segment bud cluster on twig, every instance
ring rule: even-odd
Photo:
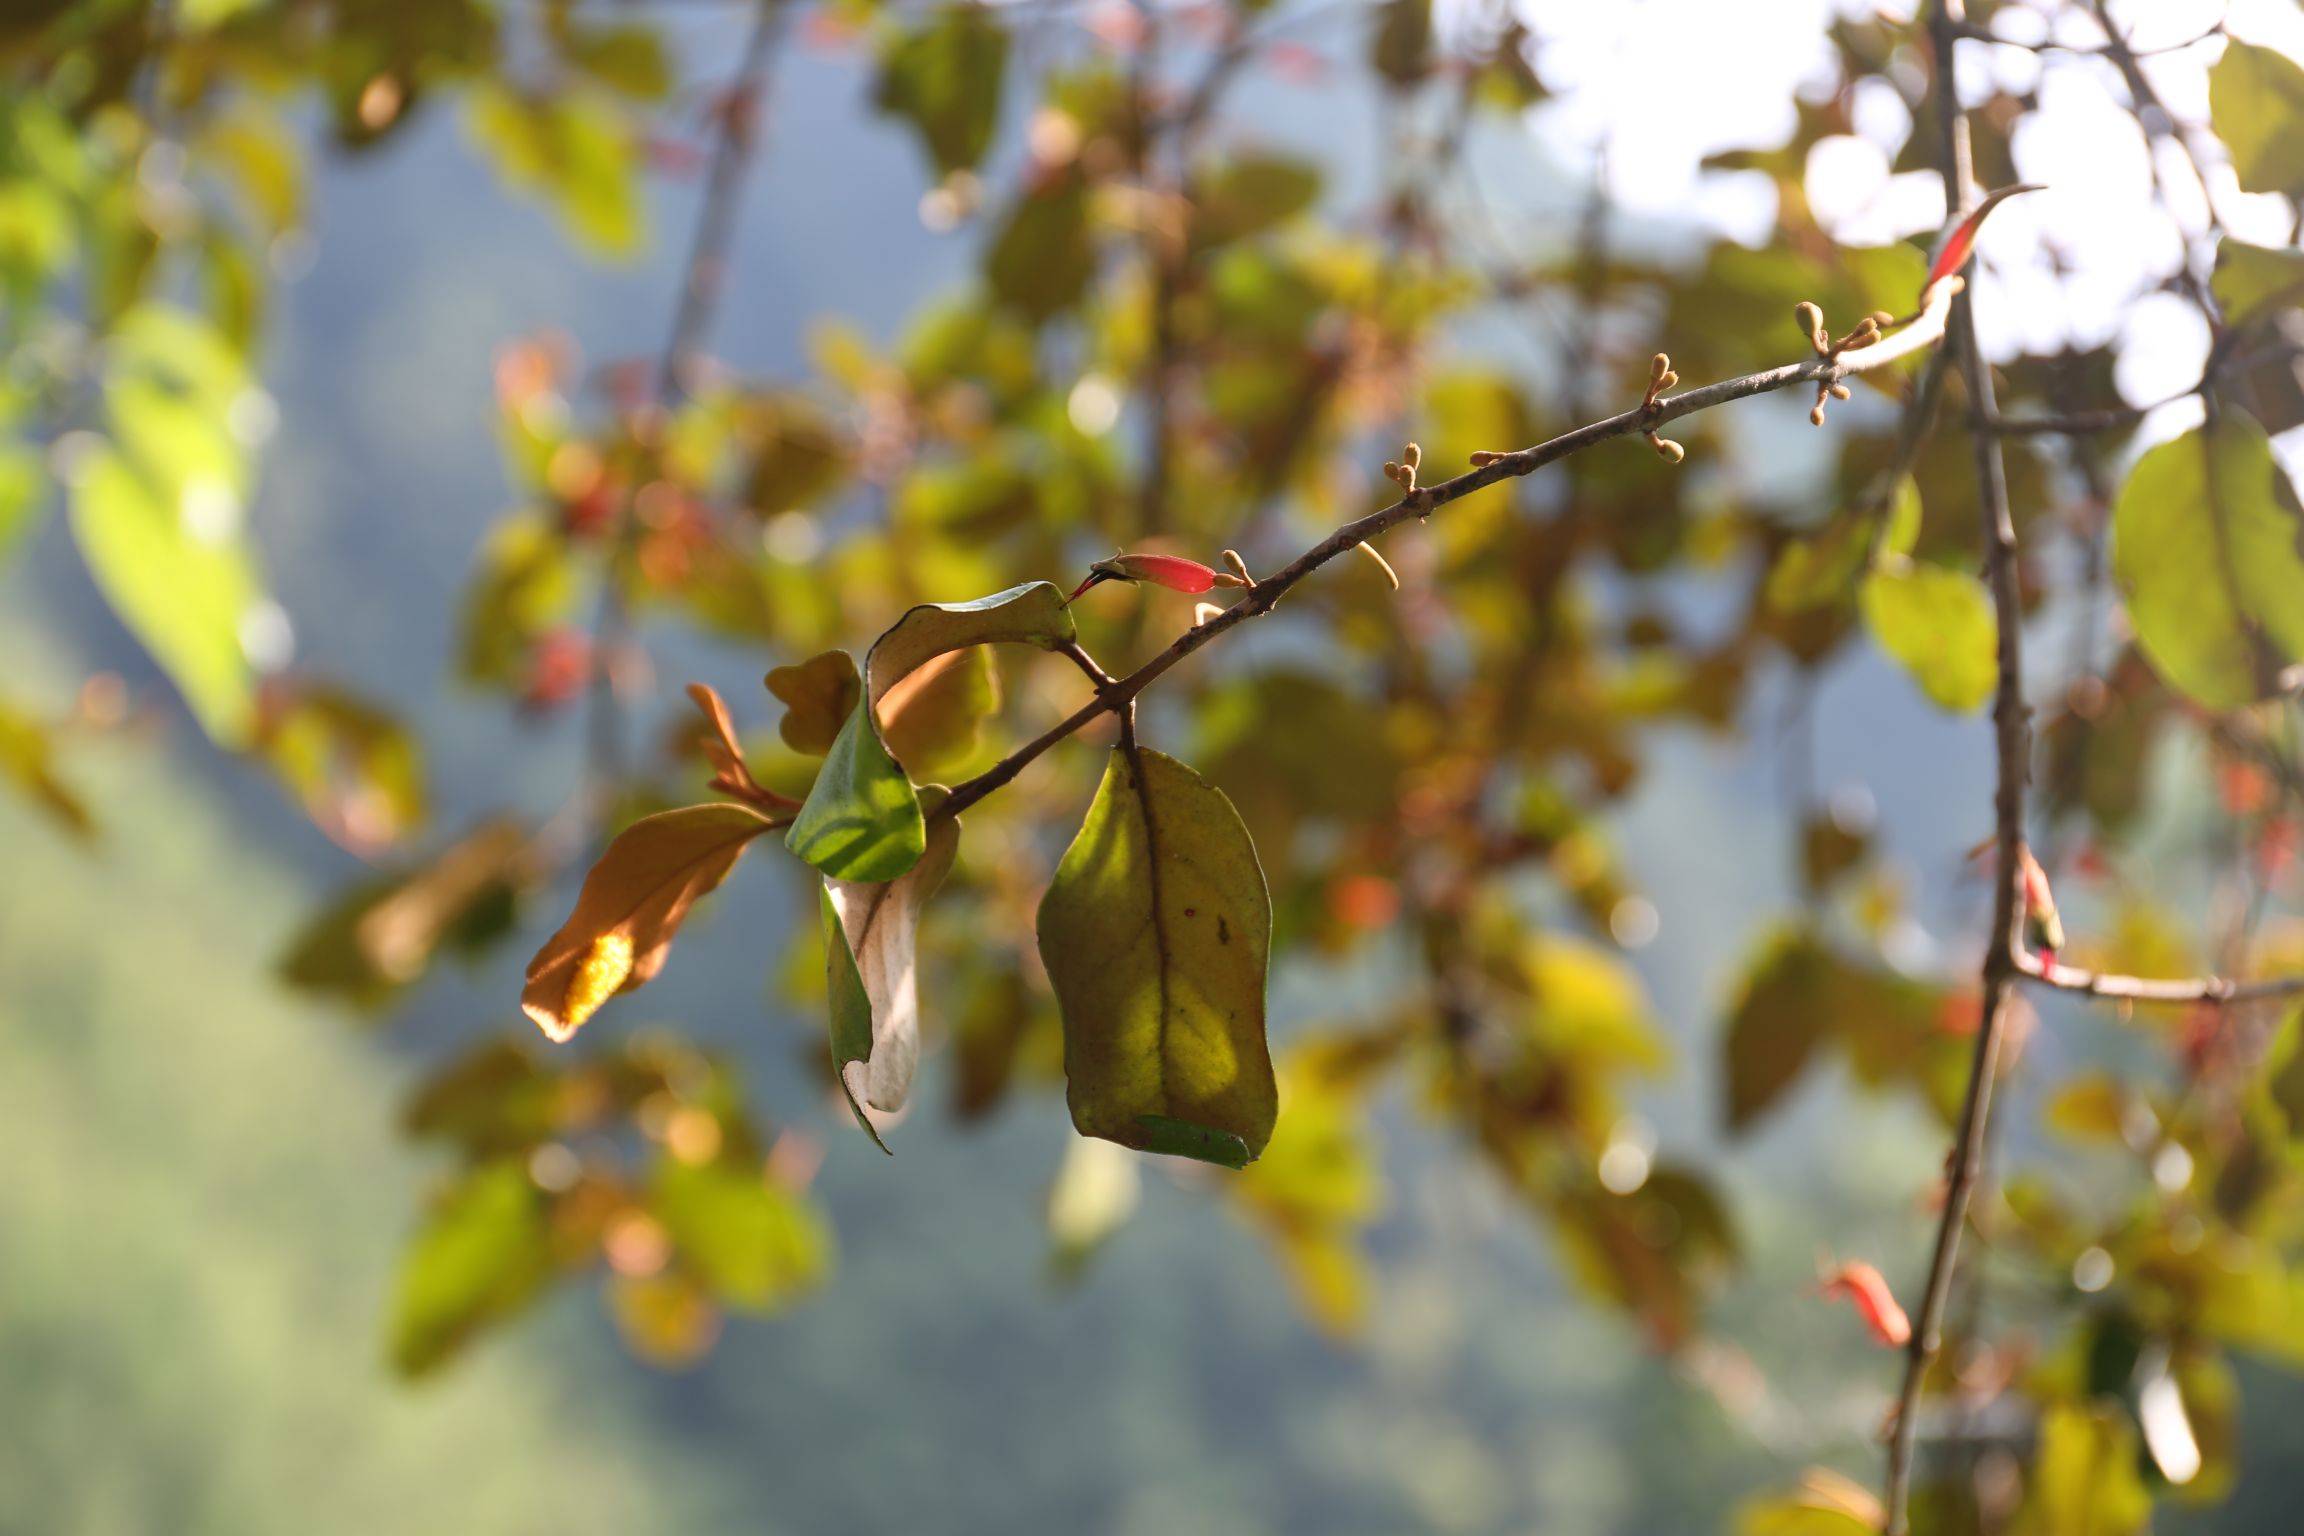
[[[1818,356],[1828,361],[1836,360],[1842,353],[1869,346],[1878,341],[1885,330],[1897,324],[1896,317],[1885,311],[1874,311],[1863,318],[1845,335],[1835,340],[1829,335],[1821,308],[1813,302],[1803,300],[1795,304],[1795,324]],[[1810,415],[1811,424],[1820,426],[1824,423],[1826,403],[1829,399],[1848,400],[1851,394],[1850,389],[1835,376],[1818,381],[1816,401]]]
[[[1660,410],[1663,393],[1678,383],[1678,374],[1672,370],[1668,354],[1658,352],[1652,359],[1650,379],[1641,406],[1643,416],[1653,419]],[[1646,441],[1667,463],[1678,464],[1685,459],[1685,449],[1680,443],[1661,437],[1652,426],[1644,430]]]

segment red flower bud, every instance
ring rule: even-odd
[[[1986,217],[2004,200],[2020,193],[2042,189],[2037,185],[2020,184],[1998,189],[1986,196],[1974,212],[1953,230],[1930,267],[1922,289],[1923,295],[1940,280],[1961,270],[1970,256],[1977,234]]]
[[[1120,554],[1093,564],[1088,577],[1069,596],[1074,599],[1093,585],[1108,580],[1147,582],[1180,592],[1192,594],[1204,593],[1219,585],[1239,585],[1237,579],[1196,561],[1177,556],[1145,553]]]
[[[2056,953],[2064,946],[2064,933],[2046,874],[2028,848],[2020,845],[2018,850],[2021,890],[2025,906],[2025,941],[2038,952],[2043,964],[2054,965]]]

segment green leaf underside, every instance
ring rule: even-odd
[[[1074,639],[1073,622],[1060,590],[1048,582],[1032,582],[965,603],[920,605],[908,611],[873,644],[865,663],[866,689],[834,741],[808,797],[787,834],[787,847],[827,877],[854,882],[885,882],[897,879],[919,862],[926,848],[926,826],[909,778],[883,739],[875,711],[889,688],[936,656],[977,645],[1018,641],[1053,649]]]
[[[2226,237],[2219,243],[2210,288],[2227,324],[2242,324],[2261,317],[2262,313],[2294,308],[2304,301],[2304,250],[2263,247]]]
[[[1931,702],[1948,711],[1964,713],[1980,708],[1991,696],[1997,676],[1997,622],[1988,592],[1972,574],[1934,565],[1894,559],[1868,573],[1861,588],[1861,607],[1867,626],[1880,645],[1903,666]]]
[[[1265,987],[1272,914],[1263,875],[1247,831],[1226,796],[1183,764],[1154,750],[1116,748],[1082,828],[1062,860],[1039,911],[1037,938],[1063,1017],[1068,1104],[1078,1131],[1127,1145],[1237,1167],[1260,1155],[1272,1131],[1278,1098],[1265,1035]]]
[[[2203,705],[2218,709],[2240,708],[2274,692],[2280,669],[2304,657],[2304,557],[2298,553],[2299,521],[2293,502],[2281,496],[2268,438],[2255,421],[2229,409],[2201,428],[2153,449],[2139,460],[2117,498],[2113,515],[2113,566],[2140,644],[2162,677]]]
[[[2304,69],[2276,50],[2233,40],[2208,74],[2212,126],[2226,147],[2243,191],[2282,192],[2304,186]]]
[[[841,1086],[857,1119],[883,1151],[889,1150],[872,1119],[872,1112],[891,1114],[904,1108],[914,1079],[920,1047],[916,967],[917,926],[922,908],[948,873],[958,846],[959,822],[947,817],[927,829],[925,854],[911,870],[890,883],[867,883],[825,879],[823,893],[831,1051]]]

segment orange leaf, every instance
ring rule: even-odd
[[[749,841],[777,823],[743,804],[718,803],[671,810],[641,819],[618,835],[586,876],[571,917],[530,960],[521,1007],[553,1041],[566,1041],[609,997],[647,982],[661,969],[671,941],[694,902],[720,885]]]

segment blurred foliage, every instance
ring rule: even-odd
[[[1916,27],[1843,15],[1784,142],[1713,157],[1709,173],[1766,179],[1778,212],[1765,243],[1645,255],[1612,238],[1604,196],[1559,240],[1484,266],[1442,191],[1475,132],[1510,132],[1549,95],[1541,36],[1500,7],[1369,6],[1359,67],[1402,132],[1372,208],[1343,208],[1323,169],[1237,132],[1225,99],[1296,58],[1287,7],[773,4],[760,24],[851,53],[930,171],[921,218],[975,229],[976,271],[885,346],[823,319],[808,378],[760,379],[705,362],[686,305],[661,370],[620,360],[590,371],[558,337],[504,338],[495,382],[511,506],[477,544],[456,652],[461,683],[536,720],[583,712],[593,750],[569,805],[435,830],[420,742],[356,689],[301,672],[244,515],[276,410],[255,379],[271,274],[299,240],[312,155],[365,153],[435,107],[458,111],[480,156],[602,257],[651,244],[645,178],[754,147],[760,82],[688,81],[648,9],[624,5],[91,0],[0,21],[0,558],[60,511],[97,588],[217,746],[247,755],[369,870],[282,957],[291,983],[371,1011],[404,1001],[444,956],[501,953],[615,832],[529,976],[528,1010],[557,1040],[658,969],[687,910],[769,829],[823,880],[825,925],[778,935],[761,969],[832,1022],[823,1075],[877,1140],[938,1040],[953,1058],[956,1114],[1044,1113],[1061,1078],[1081,1130],[1048,1199],[1055,1269],[1077,1273],[1137,1207],[1143,1151],[1185,1154],[1268,1243],[1313,1322],[1344,1336],[1370,1311],[1364,1247],[1388,1200],[1370,1104],[1394,1082],[1547,1235],[1570,1282],[1679,1360],[1710,1347],[1708,1302],[1745,1250],[1700,1133],[1657,1135],[1626,1106],[1670,1046],[1623,956],[1654,923],[1608,832],[1667,734],[1718,738],[1873,647],[1935,708],[1972,716],[1998,679],[1963,388],[1947,377],[1934,432],[1900,453],[1897,411],[1854,401],[1826,421],[1814,488],[1787,501],[1741,473],[1716,417],[1686,418],[1686,465],[1619,443],[1466,501],[1291,590],[1261,663],[1188,663],[1133,708],[1108,761],[1062,746],[1010,773],[1000,756],[1109,684],[1089,653],[1140,664],[1229,593],[1220,554],[1269,574],[1324,530],[1395,499],[1374,466],[1417,435],[1428,483],[1628,403],[1658,349],[1695,384],[1800,357],[1784,321],[1805,300],[1840,328],[1909,309],[1928,264],[1915,244],[1849,245],[1809,205],[1807,167],[1871,96],[1900,107],[1899,171],[1936,164],[1931,57]],[[2076,663],[2038,685],[2041,862],[2066,885],[2074,955],[2126,971],[2297,968],[2295,676],[2304,654],[2297,495],[2267,436],[2303,421],[2304,255],[2222,235],[2177,240],[2162,279],[2210,328],[2204,423],[2134,459],[2110,350],[2010,354],[1997,368],[2003,416],[2101,417],[2102,429],[2007,438],[2026,614],[2084,635]],[[2296,1009],[2204,1006],[2137,1021],[2134,1071],[2071,1075],[2047,1099],[2045,1162],[2120,1161],[2094,1185],[2013,1169],[1973,1218],[2012,1293],[1959,1316],[1922,1409],[1972,1426],[1932,1459],[1917,1518],[1928,1531],[2137,1531],[2158,1499],[2213,1496],[2234,1478],[2237,1355],[2304,1365],[2304,1084]],[[676,1365],[711,1348],[726,1314],[778,1312],[822,1281],[832,1257],[805,1131],[763,1129],[727,1066],[690,1043],[600,1025],[565,1053],[492,1038],[429,1070],[405,1121],[451,1165],[405,1253],[388,1325],[395,1364],[420,1375],[583,1274],[637,1356]],[[1762,940],[1720,1021],[1725,1131],[1754,1134],[1832,1060],[1867,1090],[1956,1115],[1978,1021],[1966,961],[1916,950],[1887,838],[1802,792],[1798,914]],[[2277,50],[2219,38],[2202,140],[2220,141],[2241,190],[2293,199],[2304,185],[2304,72]],[[59,711],[0,695],[3,780],[80,837],[102,832],[106,807],[73,787],[73,737],[123,720],[115,679]],[[758,656],[768,696],[648,717],[652,753],[630,761],[628,712],[651,708],[637,623],[710,635]],[[2209,901],[2192,900],[2147,832],[2155,758],[2181,749],[2208,765],[2217,835],[2181,851]],[[1819,1477],[1738,1517],[1754,1536],[1872,1529],[1860,1492]],[[1993,87],[1969,102],[1980,176],[2007,184],[2036,97]],[[1269,961],[1336,1006],[1270,1058],[1263,1024]],[[1458,341],[1532,314],[1559,316],[1541,376]],[[1062,593],[1116,546],[1148,557],[1070,603]],[[1921,388],[1919,362],[1864,379],[1901,404]],[[701,242],[692,301],[725,281]],[[1399,986],[1340,984],[1374,960]]]

